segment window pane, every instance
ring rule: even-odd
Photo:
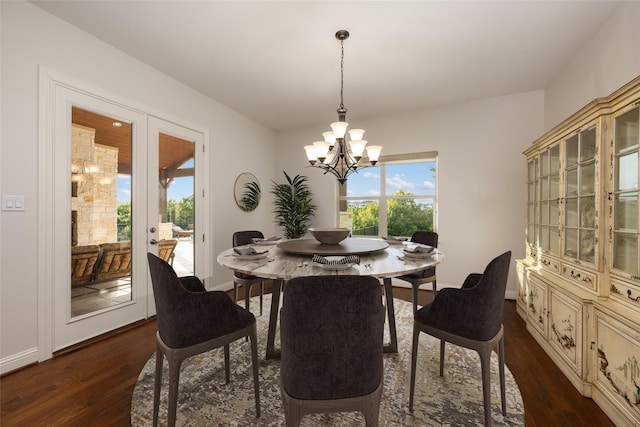
[[[353,236],[375,235],[379,235],[378,224],[378,213],[379,205],[377,200],[362,200],[358,201],[348,201],[346,204],[346,210],[340,210],[340,227],[351,228]]]
[[[418,163],[390,164],[386,166],[386,172],[385,195],[405,194],[435,195],[436,181],[435,162],[422,162]]]
[[[350,175],[346,184],[347,188],[347,197],[365,197],[380,196],[380,166],[375,166],[364,169]]]
[[[566,195],[569,196],[578,194],[578,169],[567,170],[566,177]]]
[[[596,128],[595,126],[581,133],[581,151],[580,156],[582,162],[587,161],[594,158],[596,153]]]
[[[392,236],[403,236],[410,237],[415,231],[422,230],[433,231],[433,221],[434,205],[432,199],[392,199],[387,202],[387,207],[388,234]]]
[[[555,173],[557,174],[550,175],[550,179],[549,198],[552,199],[557,199],[559,196],[559,187],[560,183],[559,179],[559,174]]]

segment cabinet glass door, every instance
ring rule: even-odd
[[[538,222],[537,212],[538,192],[538,186],[537,173],[538,159],[535,158],[528,161],[527,174],[527,190],[528,194],[527,211],[527,243],[531,246],[535,246],[538,244],[537,239],[536,226]]]
[[[539,245],[542,249],[554,254],[559,254],[559,211],[560,163],[560,156],[559,145],[556,144],[541,154],[540,159],[540,191],[539,214]]]
[[[579,132],[565,140],[565,184],[564,227],[564,255],[590,263],[595,263],[596,225],[596,185],[597,129],[595,125]]]
[[[639,185],[640,109],[637,105],[633,108],[616,117],[614,129],[614,168],[613,199],[613,216],[612,220],[613,236],[613,267],[624,272],[637,277],[640,271],[639,248],[639,218],[638,203],[640,191]]]

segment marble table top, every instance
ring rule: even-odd
[[[275,245],[270,246],[260,245],[246,245],[246,247],[254,247],[258,253],[268,250],[268,254],[260,259],[241,260],[234,256],[233,247],[218,254],[217,261],[220,265],[239,272],[265,278],[288,280],[297,277],[316,275],[367,275],[382,278],[391,278],[420,271],[438,264],[444,260],[444,254],[436,250],[433,256],[423,259],[410,258],[405,256],[403,250],[404,245],[389,245],[384,249],[373,253],[359,254],[360,263],[346,269],[334,270],[321,267],[312,262],[312,254],[295,254],[284,251]],[[382,239],[370,239],[385,243]]]

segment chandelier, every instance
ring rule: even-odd
[[[349,31],[341,30],[335,34],[336,39],[340,41],[341,53],[340,72],[341,76],[340,85],[340,104],[337,110],[338,116],[338,121],[330,124],[332,131],[324,132],[322,141],[318,141],[304,147],[310,166],[322,169],[326,173],[332,173],[341,185],[345,183],[349,175],[361,169],[375,165],[378,159],[383,146],[367,146],[366,150],[369,164],[361,163],[367,141],[363,139],[364,129],[355,129],[349,130],[349,140],[347,145],[346,136],[348,124],[346,120],[347,110],[344,106],[343,98],[344,86],[344,42],[349,36]]]

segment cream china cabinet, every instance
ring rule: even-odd
[[[517,311],[527,323],[527,329],[584,397],[592,397],[617,425],[640,425],[640,207],[640,76],[608,97],[595,100],[534,142],[525,153],[527,198],[526,257],[515,262],[518,279]]]

